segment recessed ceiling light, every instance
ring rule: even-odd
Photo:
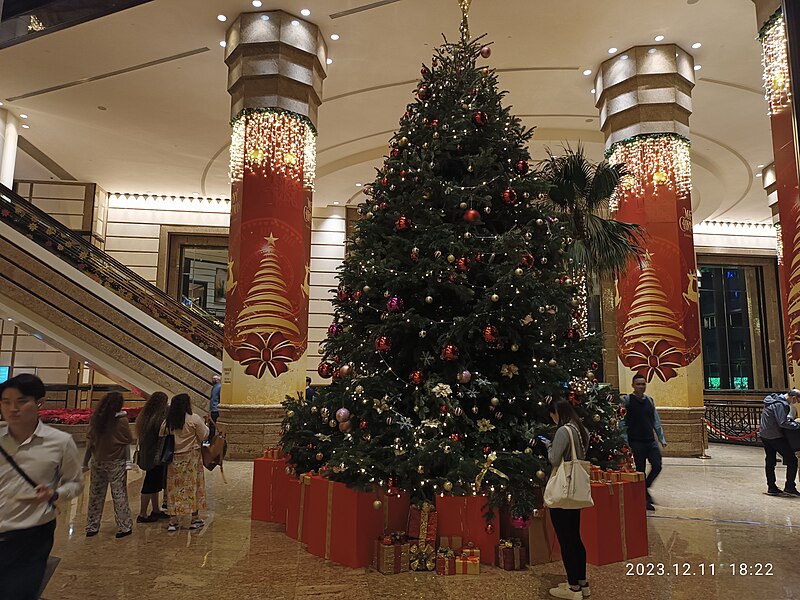
[[[362,187],[363,184],[361,183],[356,183],[355,186],[358,187]]]
[[[596,93],[596,89],[594,87],[590,92],[591,94],[595,94]]]
[[[338,205],[341,203],[338,201],[334,201],[333,203],[334,205]]]
[[[651,48],[648,50],[648,54],[655,54],[657,51],[657,49],[655,48]]]
[[[262,5],[262,1],[260,0],[252,0],[252,5],[256,8],[260,8]]]
[[[657,42],[660,42],[664,40],[666,36],[662,35],[658,35],[653,39]]]
[[[698,42],[696,42],[692,44],[692,48],[694,49],[698,49],[698,48],[702,47],[702,43]]]
[[[334,41],[336,41],[340,39],[340,36],[337,34],[331,34],[330,39]]]
[[[761,173],[756,173],[755,177],[759,178],[763,176],[762,175]]]
[[[309,9],[302,9],[300,12],[302,16],[310,16],[311,12]]]
[[[25,124],[24,125],[23,123],[22,128],[27,129],[31,128],[30,127],[29,125]]]
[[[700,65],[694,65],[694,70],[697,71],[701,70],[702,68],[702,66]]]
[[[296,26],[300,24],[301,23],[297,20],[292,20],[291,23],[294,26]]]
[[[608,49],[608,53],[611,54],[613,54],[617,52],[619,50],[615,47],[612,47]]]
[[[758,167],[756,168],[762,169],[766,166],[764,164],[760,164],[756,166]]]
[[[261,15],[261,17],[260,17],[262,21],[269,21],[270,19],[271,18],[267,15]]]
[[[590,69],[586,69],[583,71],[583,75],[586,76],[588,76],[592,74],[592,70]]]
[[[219,42],[219,45],[224,48],[227,46],[227,42],[224,40],[223,40]]]
[[[19,114],[20,118],[24,119],[28,119],[30,117],[26,114]]]
[[[627,54],[620,56],[621,60],[628,60],[629,58],[629,56]]]
[[[331,58],[327,58],[326,61],[327,64],[329,65],[333,63],[333,60]]]
[[[221,22],[224,22],[228,19],[227,18],[224,14],[221,14],[217,15],[217,20]]]
[[[0,102],[0,106],[3,106],[4,105],[3,102]]]

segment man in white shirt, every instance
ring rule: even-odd
[[[54,536],[57,501],[70,499],[80,495],[83,487],[83,477],[77,448],[70,435],[39,422],[38,412],[45,394],[44,385],[39,378],[27,373],[11,378],[0,386],[0,410],[4,421],[0,423],[0,597],[4,600],[37,600]]]

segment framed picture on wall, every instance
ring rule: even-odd
[[[225,293],[227,281],[227,269],[223,268],[217,268],[216,271],[214,285],[214,303],[225,303]]]

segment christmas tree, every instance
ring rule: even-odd
[[[618,459],[620,444],[614,430],[614,396],[593,383],[592,359],[599,354],[596,341],[580,332],[572,322],[580,303],[568,252],[573,236],[568,219],[559,219],[546,197],[549,185],[530,168],[527,144],[533,135],[503,104],[494,70],[478,62],[490,57],[491,47],[469,37],[465,15],[460,42],[446,43],[436,51],[430,67],[423,66],[415,101],[409,105],[392,140],[390,152],[368,192],[371,200],[359,207],[361,214],[334,294],[335,319],[329,329],[318,374],[334,382],[316,393],[312,402],[287,398],[282,445],[297,472],[318,471],[353,486],[408,490],[415,501],[430,500],[438,494],[486,494],[492,508],[509,502],[513,514],[524,517],[540,505],[540,491],[550,470],[545,447],[536,436],[552,436],[554,427],[546,408],[551,398],[568,398],[578,405],[597,443],[596,459],[603,467]]]

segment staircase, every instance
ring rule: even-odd
[[[6,187],[0,184],[0,309],[13,317],[18,326],[123,385],[146,394],[161,390],[170,394],[189,393],[197,409],[207,410],[211,376],[220,373],[223,341],[223,324],[199,308],[183,305]]]

